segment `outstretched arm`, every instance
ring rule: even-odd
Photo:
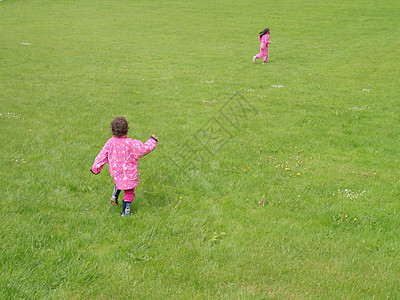
[[[91,169],[92,173],[93,173],[96,175],[100,173],[103,167],[108,161],[108,157],[109,147],[107,142],[96,158],[93,165]]]
[[[154,135],[152,135],[147,142],[143,144],[141,141],[139,141],[140,143],[137,148],[137,153],[136,155],[137,159],[138,159],[146,155],[155,149],[158,141],[158,137]]]

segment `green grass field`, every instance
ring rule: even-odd
[[[299,0],[277,1],[139,1],[135,0],[97,1],[4,0],[0,2],[0,193],[0,299],[376,299],[398,299],[400,295],[400,162],[399,48],[400,3],[394,0],[314,1]],[[89,172],[94,159],[110,135],[109,125],[113,117],[124,115],[130,123],[129,137],[145,141],[152,133],[159,136],[158,149],[140,161],[140,183],[137,189],[131,218],[121,218],[121,210],[108,203],[114,185],[106,167],[98,177]],[[271,27],[268,64],[252,63],[252,58],[259,50],[258,31]]]

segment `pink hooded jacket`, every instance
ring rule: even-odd
[[[135,188],[139,184],[138,163],[138,159],[146,155],[156,148],[157,142],[154,138],[150,138],[144,145],[140,140],[136,140],[129,138],[126,135],[119,138],[115,136],[108,140],[95,160],[91,170],[95,174],[99,174],[106,163],[109,162],[109,171],[114,180],[117,189],[122,190],[127,190]]]
[[[272,44],[271,43],[269,40],[269,34],[265,34],[261,37],[262,36],[259,36],[259,40],[261,41],[260,49],[268,49],[268,44]]]

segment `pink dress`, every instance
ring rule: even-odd
[[[263,61],[265,62],[267,61],[269,57],[268,56],[268,44],[272,44],[271,43],[269,40],[269,34],[265,34],[261,37],[260,35],[259,37],[260,43],[261,41],[260,50],[260,54],[259,52],[256,56],[257,59],[264,57]]]
[[[96,158],[92,167],[93,173],[98,174],[102,169],[104,165],[108,162],[109,171],[114,180],[117,189],[122,190],[129,190],[134,188],[139,184],[138,163],[138,159],[146,155],[156,148],[157,142],[155,139],[151,138],[144,144],[139,140],[129,139],[126,135],[120,138],[114,136],[108,140]]]

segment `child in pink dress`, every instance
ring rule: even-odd
[[[268,59],[268,44],[271,44],[271,41],[269,41],[270,30],[268,27],[261,32],[258,34],[260,34],[259,39],[261,42],[260,49],[260,53],[253,57],[253,62],[257,61],[255,60],[264,57],[263,62],[265,64]]]
[[[129,129],[128,123],[124,117],[116,117],[111,123],[111,130],[113,137],[108,140],[96,158],[90,171],[96,175],[100,173],[104,165],[108,163],[109,171],[114,180],[115,185],[113,194],[110,201],[113,205],[118,205],[118,197],[121,189],[124,191],[124,199],[123,203],[122,216],[129,216],[131,204],[134,198],[134,191],[139,182],[138,165],[138,159],[146,155],[156,148],[158,136],[152,135],[147,142],[143,144],[140,140],[135,140],[126,137]]]

